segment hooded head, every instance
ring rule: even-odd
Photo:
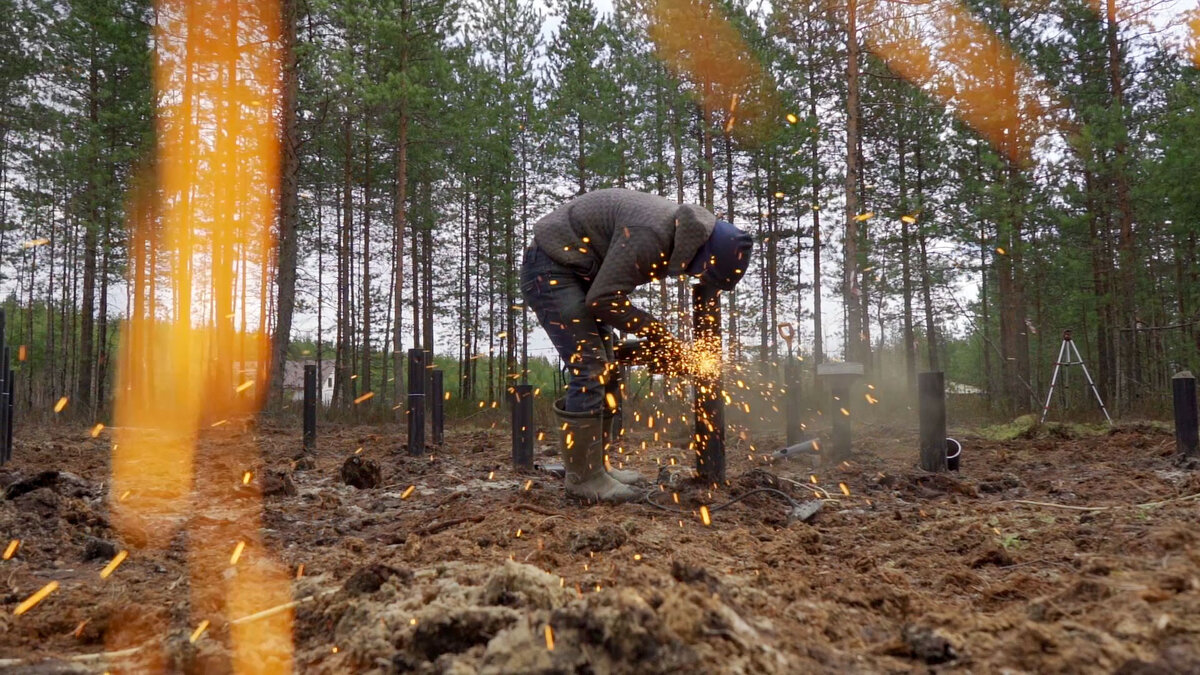
[[[712,233],[695,255],[686,270],[688,274],[700,277],[701,282],[720,290],[732,290],[744,274],[749,264],[753,243],[751,236],[727,221],[717,219]]]

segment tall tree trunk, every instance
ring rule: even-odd
[[[298,0],[281,0],[280,60],[282,65],[282,76],[280,104],[281,131],[280,146],[281,151],[278,224],[279,247],[276,282],[276,324],[271,356],[270,398],[274,406],[280,406],[283,400],[284,372],[294,313],[297,270],[299,169],[297,123],[298,70],[295,48]]]
[[[859,47],[857,43],[857,0],[848,0],[847,9],[847,117],[845,195],[845,232],[843,290],[843,300],[847,317],[847,327],[845,339],[845,360],[850,361],[863,361],[865,354],[863,348],[863,334],[864,326],[858,282],[859,276],[859,236],[857,216],[859,209],[858,196],[859,170],[858,157],[860,110],[859,97]]]
[[[1106,0],[1106,39],[1111,103],[1110,110],[1115,117],[1118,127],[1112,131],[1116,134],[1112,164],[1112,178],[1119,226],[1120,286],[1119,292],[1121,312],[1119,324],[1122,329],[1133,329],[1137,321],[1136,311],[1135,258],[1133,224],[1133,209],[1130,191],[1126,153],[1127,149],[1125,113],[1123,107],[1124,90],[1115,0]],[[1125,404],[1135,401],[1141,394],[1131,385],[1142,380],[1140,369],[1141,364],[1137,352],[1137,331],[1127,330],[1121,333],[1120,346],[1124,368],[1123,379],[1126,384]]]
[[[725,293],[728,319],[726,342],[729,346],[729,358],[735,363],[740,359],[739,319],[738,296],[736,288],[732,291]],[[727,132],[724,135],[725,161],[726,168],[725,175],[726,220],[732,224],[735,223],[734,177],[733,144],[731,134]]]
[[[344,153],[343,162],[342,225],[338,232],[338,338],[335,357],[335,406],[346,412],[354,397],[349,362],[352,340],[350,284],[350,241],[353,235],[353,181],[352,158],[353,150],[350,115],[343,120],[343,137]]]
[[[403,376],[405,359],[403,341],[404,260],[404,241],[407,231],[408,129],[409,120],[406,107],[401,105],[395,154],[395,192],[393,206],[393,259],[394,279],[393,294],[395,323],[393,327],[392,342],[392,352],[394,380],[393,389],[393,400],[398,403],[404,400],[404,389]]]
[[[82,300],[80,312],[80,330],[78,383],[76,395],[79,411],[86,416],[91,416],[94,337],[94,311],[97,262],[97,230],[100,218],[99,205],[99,187],[96,183],[96,177],[99,167],[88,164],[85,169],[87,177],[85,189],[86,211],[89,222],[85,223]],[[89,123],[93,132],[99,125],[99,68],[94,55],[89,64],[88,106]],[[93,140],[89,136],[88,144],[92,148]],[[90,157],[91,162],[95,162],[98,157]]]
[[[939,369],[939,362],[937,348],[938,341],[932,301],[932,284],[927,251],[927,237],[923,220],[918,224],[917,233],[920,256],[922,301],[924,305],[929,368],[932,372]],[[915,149],[916,171],[917,169],[916,186],[917,210],[924,212],[924,170],[922,148],[919,143]]]
[[[364,121],[364,132],[365,136],[363,174],[362,239],[361,299],[362,307],[362,326],[360,392],[372,392],[371,359],[371,336],[372,332],[371,309],[371,286],[370,281],[371,241],[370,237],[371,225],[372,197],[372,141],[368,122]]]
[[[903,332],[906,391],[913,394],[916,390],[916,352],[913,315],[913,294],[911,268],[911,237],[909,227],[910,212],[908,203],[906,161],[907,157],[906,136],[902,117],[901,130],[898,135],[899,205],[901,216],[901,264],[903,307]]]

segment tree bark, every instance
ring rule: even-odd
[[[847,361],[863,361],[864,356],[862,340],[864,326],[858,282],[859,277],[858,224],[856,217],[859,211],[858,194],[859,171],[858,158],[860,108],[859,99],[859,48],[857,42],[857,0],[848,0],[847,9],[847,119],[846,146],[844,271],[843,276],[843,300],[847,317],[844,356]]]
[[[298,216],[299,165],[298,152],[297,119],[298,71],[295,49],[298,0],[281,0],[281,24],[280,57],[282,68],[280,108],[281,129],[280,146],[280,175],[278,225],[279,246],[276,281],[276,324],[271,356],[270,397],[273,406],[281,406],[283,399],[284,371],[294,314],[297,270],[298,236],[297,232]]]

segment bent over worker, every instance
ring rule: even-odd
[[[717,289],[731,290],[746,272],[752,247],[752,237],[704,208],[630,190],[613,188],[583,194],[561,205],[534,225],[534,240],[526,251],[521,272],[521,292],[571,372],[566,395],[553,404],[560,428],[559,441],[566,473],[566,492],[573,497],[590,501],[626,502],[642,494],[629,486],[642,480],[638,472],[606,469],[605,455],[615,414],[608,402],[618,400],[613,330],[644,339],[649,350],[660,358],[659,369],[687,375],[691,346],[680,341],[659,320],[633,305],[627,296],[638,286],[666,276],[690,275]]]

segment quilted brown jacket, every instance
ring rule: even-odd
[[[612,188],[586,193],[561,205],[534,224],[534,242],[554,261],[574,271],[591,284],[586,297],[588,308],[596,319],[623,332],[646,336],[666,331],[663,325],[650,314],[632,305],[627,296],[635,287],[665,276],[683,274],[694,256],[713,232],[716,220],[714,214],[699,206],[677,203],[662,197],[620,188]]]

